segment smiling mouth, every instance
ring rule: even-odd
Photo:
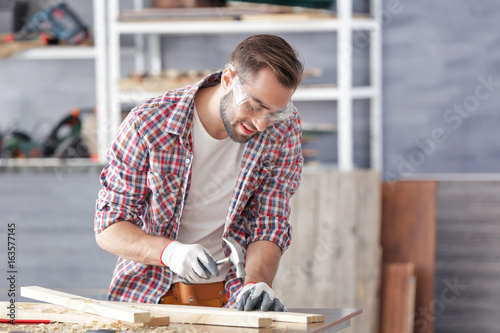
[[[258,131],[256,129],[252,129],[248,127],[242,122],[240,123],[244,133],[247,135],[249,135],[253,134]]]

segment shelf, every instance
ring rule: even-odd
[[[84,59],[95,60],[97,52],[95,48],[91,46],[48,46],[46,47],[40,47],[22,51],[6,59],[25,60],[80,60]],[[123,47],[121,50],[121,56],[129,57],[134,56],[134,49],[131,47]]]
[[[293,102],[318,101],[335,101],[339,99],[340,93],[339,89],[335,87],[304,87],[297,89],[292,98]],[[163,91],[133,90],[121,90],[119,94],[121,103],[135,104],[143,102],[149,99],[163,94],[165,92]],[[364,87],[353,87],[351,91],[352,99],[367,99],[375,97],[376,93],[376,89],[368,86]]]
[[[96,49],[92,46],[49,46],[45,47],[40,47],[22,51],[16,54],[8,59],[31,60],[66,60],[79,59],[77,60],[86,59],[95,59],[96,55]]]
[[[295,101],[334,101],[339,99],[340,93],[339,89],[336,87],[304,87],[302,88],[298,88],[292,98],[294,102]],[[366,86],[367,87],[354,87],[350,90],[352,99],[364,99],[373,98],[376,93],[376,89],[372,87]]]
[[[382,170],[382,127],[381,56],[382,52],[381,31],[383,18],[382,0],[370,0],[370,14],[353,14],[352,0],[337,0],[336,14],[323,16],[289,15],[244,15],[235,18],[220,12],[210,17],[200,17],[211,13],[194,11],[185,14],[195,17],[188,20],[172,12],[165,13],[141,12],[145,8],[140,4],[135,6],[136,13],[120,16],[120,0],[108,0],[107,17],[109,31],[107,42],[110,62],[106,66],[105,72],[109,86],[108,100],[106,104],[103,124],[107,124],[107,132],[112,133],[118,129],[121,117],[121,102],[135,105],[164,93],[164,86],[146,85],[139,87],[129,86],[120,88],[121,71],[119,54],[121,47],[120,36],[125,34],[134,35],[136,46],[136,72],[142,73],[148,64],[151,73],[158,73],[162,71],[161,36],[220,35],[271,33],[330,33],[323,38],[325,43],[334,42],[337,47],[336,65],[337,69],[336,85],[319,85],[299,87],[291,99],[296,102],[315,102],[332,101],[337,103],[336,111],[337,123],[337,153],[340,170],[346,171],[354,169],[353,114],[353,100],[370,99],[368,112],[370,136],[370,167],[376,170]],[[354,31],[365,31],[369,33],[369,74],[370,81],[367,86],[353,86],[352,52]],[[100,151],[104,151],[111,138],[105,138],[100,146]],[[339,56],[341,52],[345,52],[346,56]]]
[[[336,125],[329,123],[317,123],[303,122],[302,125],[302,131],[305,132],[327,133],[336,133],[337,129]]]
[[[123,34],[173,34],[177,35],[194,34],[209,34],[250,33],[263,33],[271,31],[276,32],[294,32],[298,33],[311,32],[322,32],[335,31],[339,30],[341,23],[338,19],[308,19],[310,20],[290,21],[274,21],[270,20],[252,21],[232,21],[222,20],[200,21],[167,21],[145,22],[120,22],[116,23],[116,32]],[[352,18],[352,30],[375,30],[379,24],[373,19],[368,18]]]
[[[104,167],[103,163],[96,162],[88,158],[70,158],[66,159],[52,158],[0,158],[0,172],[16,172],[21,170],[28,171],[53,172],[57,174],[64,174],[73,171],[91,171],[89,170],[99,171]]]

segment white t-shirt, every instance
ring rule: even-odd
[[[222,243],[222,238],[226,216],[233,191],[239,174],[241,162],[246,145],[235,142],[229,138],[218,140],[210,136],[201,123],[195,107],[193,126],[193,155],[191,181],[188,197],[185,204],[178,236],[179,242],[187,244],[199,244],[207,248],[216,260],[224,258]],[[229,264],[218,266],[221,274],[208,280],[204,280],[200,283],[224,281],[229,269]],[[174,277],[174,283],[180,280]]]

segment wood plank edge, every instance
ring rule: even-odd
[[[239,316],[263,318],[271,318],[273,321],[299,323],[307,323],[324,322],[324,316],[320,314],[289,312],[272,312],[274,311],[262,312],[258,311],[250,312],[239,311],[235,309],[219,308],[210,308],[198,306],[189,306],[189,310],[184,307],[186,306],[172,305],[166,305],[146,303],[111,302],[121,304],[139,309],[147,309],[165,312],[171,315],[174,313],[182,313],[189,312],[206,315],[214,314],[226,316]],[[174,322],[175,318],[171,318],[171,321]]]
[[[75,295],[37,286],[28,286],[24,287],[21,287],[21,296],[66,307],[74,310],[88,312],[96,315],[108,317],[113,319],[125,321],[133,323],[145,323],[150,321],[151,317],[149,311],[133,309],[122,304],[115,304],[104,302],[82,297]]]
[[[62,322],[80,324],[85,324],[94,322],[98,324],[113,324],[128,325],[132,327],[163,326],[168,326],[170,323],[170,317],[162,315],[152,315],[150,322],[140,323],[132,323],[98,315],[85,313],[58,305],[43,303],[16,302],[16,320],[48,320],[52,322]],[[10,304],[7,302],[0,302],[0,319],[7,319],[7,313],[4,309]],[[45,312],[41,311],[40,306],[49,306],[54,309],[54,312]]]

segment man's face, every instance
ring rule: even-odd
[[[241,143],[246,143],[253,137],[273,124],[266,115],[285,109],[288,105],[294,90],[282,87],[268,70],[262,70],[255,78],[251,85],[242,86],[238,79],[236,81],[236,73],[231,71],[232,79],[231,87],[234,88],[234,85],[239,84],[242,91],[250,102],[246,104],[251,107],[245,108],[235,102],[235,89],[230,90],[226,95],[221,98],[220,105],[220,112],[224,127],[229,136],[233,141]],[[278,105],[278,108],[269,107],[269,105]]]
[[[240,143],[246,143],[259,132],[254,126],[252,122],[251,118],[238,118],[238,108],[235,104],[232,91],[227,94],[221,98],[220,105],[220,112],[224,127],[227,132],[229,137],[234,141]]]

